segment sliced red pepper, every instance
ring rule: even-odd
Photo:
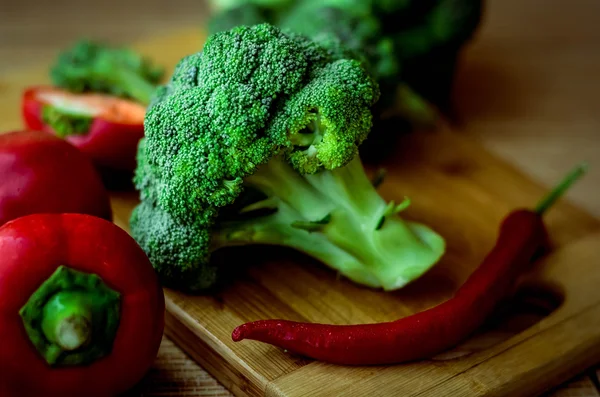
[[[63,397],[73,396],[102,397],[119,395],[137,384],[149,369],[156,357],[164,330],[164,296],[158,279],[147,257],[135,241],[123,230],[112,223],[99,218],[81,214],[34,214],[11,221],[0,228],[0,346],[0,395],[4,397],[28,396]]]
[[[62,213],[67,212],[88,214],[111,220],[112,212],[109,196],[96,169],[88,158],[70,144],[49,134],[39,131],[15,131],[0,134],[0,225],[10,220],[34,213]]]
[[[30,88],[24,91],[22,101],[22,115],[27,128],[45,131],[63,138],[91,158],[93,162],[99,166],[116,170],[133,171],[136,166],[136,158],[137,146],[144,133],[143,125],[145,113],[145,107],[133,101],[117,98],[109,95],[89,93],[75,93],[52,87],[41,86]]]

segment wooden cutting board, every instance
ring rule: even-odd
[[[429,224],[447,239],[448,250],[442,261],[424,277],[400,291],[384,293],[354,285],[319,263],[290,250],[253,248],[233,249],[221,259],[237,272],[227,287],[214,296],[191,296],[165,289],[167,304],[167,334],[193,358],[238,396],[403,396],[478,395],[511,396],[535,394],[564,381],[600,360],[600,255],[597,249],[600,239],[600,221],[565,201],[558,203],[547,216],[548,227],[555,246],[530,276],[521,296],[511,307],[519,315],[500,317],[506,319],[448,354],[423,362],[383,367],[347,367],[324,364],[293,356],[267,345],[249,341],[233,343],[230,336],[234,327],[248,321],[267,318],[281,318],[341,324],[388,321],[423,310],[448,299],[474,269],[493,243],[502,217],[517,206],[533,206],[548,189],[533,182],[517,169],[489,153],[479,144],[456,130],[441,125],[437,131],[404,136],[400,139],[393,156],[378,164],[388,169],[388,177],[379,192],[388,200],[410,197],[413,203],[403,216]],[[203,37],[200,31],[191,30],[149,41],[137,47],[171,69],[182,56],[200,49]],[[20,90],[27,84],[47,81],[45,68],[14,74],[0,101],[0,108],[13,109]],[[126,229],[130,213],[137,201],[136,194],[114,194],[115,223]],[[371,173],[376,166],[367,166]]]

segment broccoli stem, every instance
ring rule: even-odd
[[[376,288],[391,290],[400,288],[419,277],[438,261],[445,249],[444,240],[432,230],[423,225],[401,219],[388,203],[379,196],[365,172],[358,156],[344,167],[309,175],[300,175],[293,168],[280,158],[275,158],[253,175],[245,180],[245,184],[261,190],[276,209],[275,213],[243,220],[222,222],[217,230],[213,231],[212,250],[232,245],[263,244],[288,246],[303,252],[327,264],[354,282]]]
[[[114,71],[114,83],[122,87],[124,92],[129,96],[144,105],[148,105],[156,88],[155,86],[147,81],[138,74],[127,69],[118,69]]]

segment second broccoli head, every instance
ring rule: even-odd
[[[154,64],[151,60],[128,48],[111,46],[103,43],[83,39],[77,42],[71,47],[61,52],[51,69],[50,76],[54,85],[73,92],[91,92],[104,93],[129,99],[133,99],[144,105],[148,103],[157,85],[164,75],[164,69]]]
[[[229,246],[255,244],[288,246],[312,256],[357,283],[387,290],[399,288],[419,277],[439,260],[445,249],[444,239],[425,225],[404,220],[398,214],[406,205],[386,202],[376,191],[363,168],[358,155],[358,147],[367,138],[372,122],[371,108],[379,96],[378,84],[360,62],[298,34],[285,33],[268,23],[248,27],[242,26],[210,36],[202,51],[181,60],[167,85],[159,88],[148,109],[145,122],[145,137],[140,144],[135,181],[142,201],[133,212],[130,223],[132,234],[144,249],[166,285],[184,290],[199,291],[209,288],[217,281],[218,271],[210,262],[211,252]]]

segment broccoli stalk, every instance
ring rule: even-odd
[[[271,244],[292,247],[321,261],[353,281],[371,287],[392,290],[400,288],[420,276],[438,260],[444,246],[443,239],[421,224],[402,220],[397,214],[406,207],[402,204],[388,203],[380,197],[368,178],[358,157],[343,167],[327,172],[301,175],[282,159],[278,157],[273,159],[255,173],[245,179],[245,186],[259,191],[267,197],[240,209],[240,215],[272,210],[273,214],[219,222],[212,234],[211,250],[233,245],[260,244]]]
[[[132,235],[148,255],[165,284],[176,288],[197,291],[214,286],[218,271],[210,262],[212,252],[228,246],[258,244],[287,246],[315,257],[347,278],[366,286],[388,290],[400,288],[419,277],[439,260],[445,249],[444,239],[427,226],[402,219],[399,214],[408,204],[387,203],[377,192],[360,162],[357,149],[366,139],[372,125],[371,107],[379,98],[378,85],[359,60],[344,57],[347,51],[340,47],[335,51],[303,36],[284,32],[268,23],[249,27],[239,27],[210,36],[201,52],[183,58],[167,85],[159,89],[146,114],[145,135],[139,146],[135,183],[142,201],[133,212],[130,223]]]
[[[57,86],[73,92],[92,92],[105,93],[128,99],[133,99],[144,105],[149,103],[158,83],[163,78],[164,70],[132,50],[121,48],[110,47],[106,45],[82,39],[71,48],[61,53],[52,68],[50,74],[53,84]]]

